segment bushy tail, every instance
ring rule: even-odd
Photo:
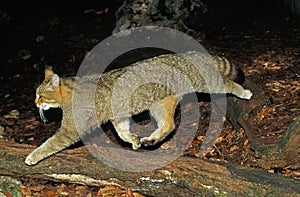
[[[224,57],[216,56],[212,56],[212,58],[216,67],[219,69],[222,75],[223,76],[231,80],[235,80],[236,79],[238,75],[238,71],[236,67],[233,63],[231,63]]]

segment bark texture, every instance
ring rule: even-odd
[[[203,14],[207,11],[207,7],[199,0],[180,0],[176,1],[164,0],[155,0],[151,1],[143,0],[125,0],[116,13],[116,19],[117,21],[113,33],[116,33],[127,29],[150,25],[152,26],[171,27],[178,30],[184,30],[185,33],[194,32],[187,27],[186,27],[183,21],[189,17],[195,15],[199,15]]]

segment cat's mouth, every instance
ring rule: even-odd
[[[44,104],[42,106],[38,106],[40,109],[45,110],[45,111],[50,109],[51,107],[51,106]]]
[[[52,106],[46,103],[44,103],[40,105],[37,104],[37,106],[39,110],[39,114],[41,119],[44,123],[48,121],[44,114],[44,111],[48,110],[52,107],[56,107],[57,106]]]
[[[41,103],[43,104],[37,104],[37,107],[40,109],[45,110],[45,111],[50,109],[51,108],[56,108],[60,106],[55,104],[56,105],[54,105],[46,103]]]

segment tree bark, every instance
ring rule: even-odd
[[[24,161],[25,157],[35,148],[28,145],[9,142],[0,139],[1,156],[0,159],[0,174],[16,177],[27,177],[40,179],[78,183],[95,186],[115,185],[124,188],[130,188],[146,195],[155,196],[213,196],[217,195],[232,196],[283,196],[300,196],[300,180],[298,180],[276,174],[270,174],[265,171],[237,166],[229,164],[208,162],[201,159],[186,157],[182,156],[170,164],[162,168],[153,171],[141,172],[136,173],[117,170],[109,167],[90,154],[85,147],[78,148],[67,150],[50,157],[34,166],[25,166]]]
[[[151,1],[143,0],[124,0],[122,5],[121,5],[116,13],[116,24],[113,33],[117,33],[127,29],[150,25],[153,26],[170,27],[186,33],[191,34],[196,33],[191,29],[186,26],[184,21],[191,17],[195,18],[201,16],[207,11],[207,7],[199,0],[179,0],[175,1],[165,0],[155,0]]]

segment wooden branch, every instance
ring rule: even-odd
[[[268,105],[268,101],[265,97],[262,90],[255,84],[253,82],[246,80],[243,84],[243,86],[248,87],[252,90],[253,96],[250,100],[242,100],[234,97],[228,98],[227,112],[230,121],[236,129],[238,129],[242,127],[245,131],[248,139],[252,148],[255,150],[261,147],[264,143],[259,139],[257,134],[253,127],[257,113],[265,106]]]
[[[247,136],[250,143],[251,148],[256,151],[256,155],[258,159],[258,164],[266,169],[271,168],[288,167],[296,169],[300,167],[300,162],[299,158],[300,152],[300,116],[295,121],[285,133],[284,139],[277,143],[271,144],[266,143],[262,139],[258,137],[253,125],[255,125],[257,120],[257,113],[259,113],[263,107],[268,105],[268,102],[263,93],[263,90],[258,87],[253,83],[249,81],[245,81],[244,85],[252,90],[254,96],[251,100],[247,101],[234,98],[228,98],[228,106],[227,110],[229,119],[235,128],[237,129],[241,127],[245,130]]]
[[[35,148],[24,144],[19,144],[0,140],[1,155],[0,160],[0,174],[16,177],[26,177],[58,181],[73,182],[96,186],[116,185],[122,188],[129,188],[147,195],[158,196],[179,196],[214,195],[243,196],[247,195],[258,196],[279,196],[283,195],[288,196],[300,196],[300,180],[298,180],[276,174],[270,174],[264,171],[260,170],[236,166],[223,163],[214,163],[195,158],[185,157],[180,157],[172,163],[160,169],[152,171],[135,173],[122,171],[108,167],[89,153],[85,146],[71,150],[66,150],[51,157],[41,162],[35,166],[27,166],[23,163],[26,156]]]

